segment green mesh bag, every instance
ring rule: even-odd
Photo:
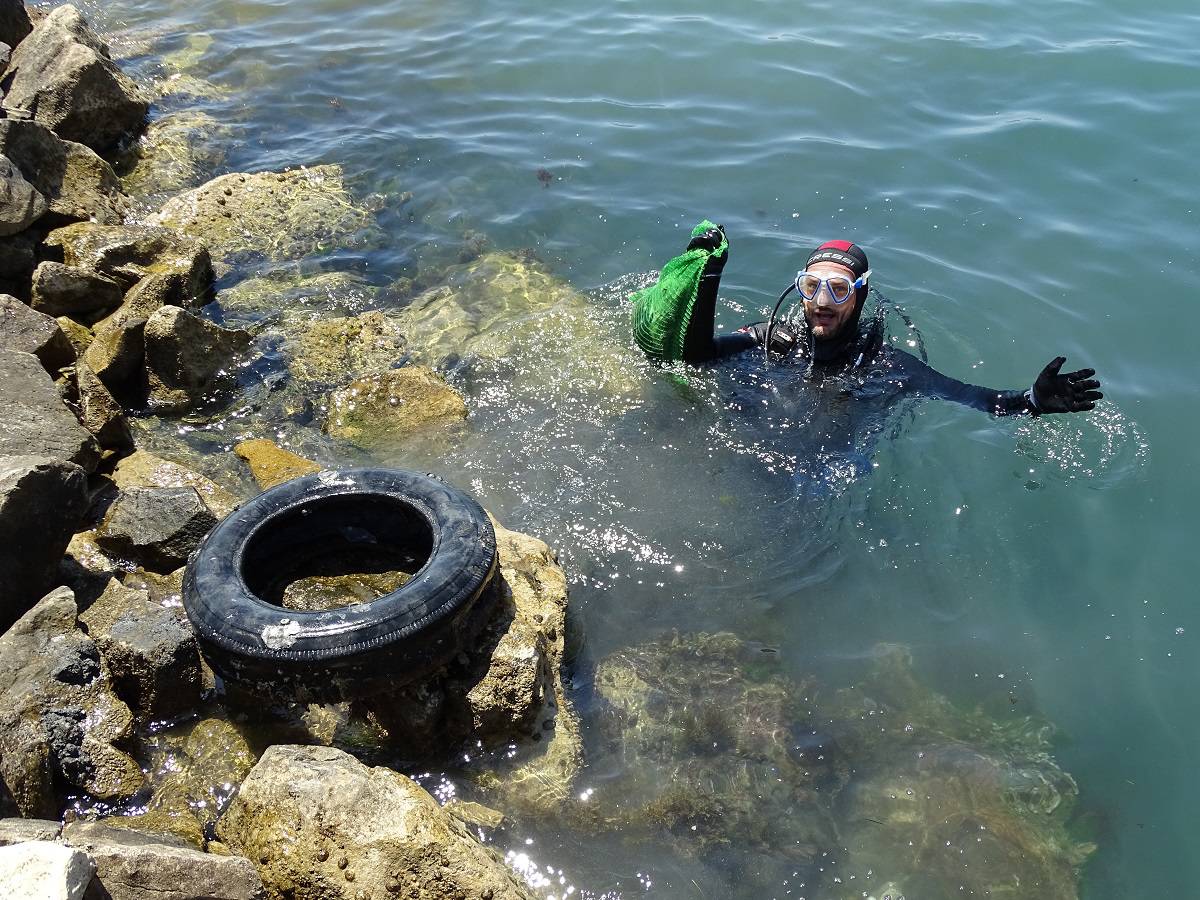
[[[698,248],[687,251],[671,260],[664,266],[656,283],[631,295],[633,306],[633,332],[638,346],[651,358],[668,362],[682,360],[687,329],[692,315],[701,277],[705,266],[711,256],[719,257],[727,252],[728,244],[724,239],[715,252]],[[696,237],[718,226],[705,219],[692,230],[691,236]]]

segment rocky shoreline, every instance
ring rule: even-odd
[[[1076,897],[1077,868],[1090,850],[1065,832],[1076,785],[1047,756],[1042,731],[1002,735],[985,716],[961,717],[909,676],[905,654],[889,649],[857,688],[827,695],[828,759],[806,760],[813,691],[763,667],[754,650],[730,635],[673,636],[603,660],[594,685],[601,705],[596,759],[625,759],[609,794],[576,793],[586,747],[566,679],[567,581],[548,545],[495,523],[500,569],[487,598],[492,611],[478,647],[422,682],[349,704],[266,704],[215,682],[180,603],[185,561],[211,527],[259,490],[342,463],[319,448],[338,446],[354,459],[432,434],[451,442],[469,426],[469,403],[442,375],[461,358],[505,360],[537,334],[574,334],[571,346],[543,342],[583,402],[614,416],[640,399],[646,376],[587,316],[587,300],[526,254],[490,251],[480,239],[448,269],[381,289],[349,273],[304,265],[328,250],[373,247],[385,239],[370,202],[355,198],[336,164],[220,176],[193,133],[219,133],[219,124],[187,111],[145,123],[156,97],[217,89],[182,71],[154,85],[134,84],[71,5],[40,15],[15,0],[0,0],[0,471],[0,878],[10,896],[247,900],[251,898],[522,898],[546,895],[504,863],[487,837],[515,817],[579,831],[658,837],[679,854],[721,858],[730,845],[759,847],[770,862],[745,885],[784,869],[823,872],[822,853],[846,852],[849,865],[894,858],[896,871],[875,880],[919,885],[931,870],[961,879],[935,846],[985,822],[994,860],[971,885],[986,892],[1018,873],[1045,898]],[[480,801],[440,803],[395,763],[455,758],[474,747],[460,774]],[[867,714],[921,723],[922,737],[899,739],[929,765],[900,766],[861,724]],[[244,439],[202,454],[179,437],[190,425],[236,415]],[[926,807],[898,812],[879,798],[903,783],[925,791]],[[778,794],[767,815],[745,804],[753,791]],[[906,853],[902,836],[925,831],[924,855]],[[251,374],[266,355],[283,361],[264,378]],[[869,762],[876,781],[856,782],[851,772]],[[860,896],[825,878],[829,896]]]

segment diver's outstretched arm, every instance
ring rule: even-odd
[[[1093,379],[1094,369],[1084,369],[1063,375],[1058,372],[1066,358],[1058,357],[1045,367],[1030,390],[999,390],[958,381],[937,371],[909,353],[894,349],[895,359],[904,373],[906,387],[912,392],[953,401],[999,416],[1027,413],[1033,414],[1089,411],[1103,395],[1097,389],[1100,383]]]

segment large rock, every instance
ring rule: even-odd
[[[56,9],[40,22],[13,53],[6,78],[7,88],[6,105],[32,113],[35,121],[52,129],[62,138],[84,144],[99,152],[112,148],[123,136],[140,128],[148,109],[148,103],[109,57],[107,46],[94,34],[74,7],[67,5]]]
[[[63,829],[63,841],[69,846],[84,850],[95,863],[96,897],[105,900],[263,900],[262,884],[251,861],[241,857],[206,853],[185,845],[168,835],[144,835],[125,829],[110,827],[102,822],[73,822]]]
[[[246,257],[282,261],[380,239],[373,215],[355,204],[344,185],[341,168],[333,164],[276,173],[226,174],[167,202],[152,223],[175,229],[208,243],[214,257],[227,265]]]
[[[467,407],[461,396],[433,371],[425,366],[408,366],[403,368],[365,376],[332,393],[329,402],[329,414],[323,429],[329,434],[366,447],[379,447],[430,426],[460,421],[467,417]]]
[[[116,556],[132,560],[152,571],[163,573],[171,572],[185,564],[189,555],[217,521],[196,490],[190,487],[166,487],[162,488],[133,488],[123,491],[110,507],[97,531],[96,541],[103,550]]]
[[[39,359],[48,372],[54,375],[60,368],[74,364],[76,354],[70,342],[55,319],[34,310],[28,305],[9,295],[0,294],[0,349],[12,350],[32,354]]]
[[[36,234],[32,232],[24,232],[10,237],[0,238],[0,290],[27,301],[29,297],[29,282],[37,262],[38,243]]]
[[[22,0],[0,0],[0,40],[12,47],[16,46],[32,31],[32,25]]]
[[[93,332],[93,337],[80,358],[119,402],[128,407],[140,406],[144,401],[147,390],[144,365],[144,327],[147,320],[143,317],[123,319],[119,324]]]
[[[188,108],[169,113],[153,120],[139,139],[124,155],[119,167],[123,169],[122,183],[126,192],[142,199],[170,195],[193,188],[212,176],[224,162],[226,148],[235,145],[232,126],[198,108]],[[182,79],[168,79],[163,84],[179,86]]]
[[[88,506],[87,478],[83,470],[73,463],[48,457],[13,456],[0,458],[0,631],[22,615],[54,585],[59,562]]]
[[[207,477],[182,464],[162,458],[143,450],[138,450],[121,460],[117,465],[112,477],[117,487],[125,492],[133,488],[168,488],[189,487],[194,488],[213,515],[219,519],[226,517],[240,502],[236,496]]]
[[[46,236],[46,245],[60,253],[65,264],[95,272],[118,281],[126,290],[150,275],[182,275],[183,279],[177,286],[178,293],[162,301],[180,306],[201,305],[207,301],[214,275],[208,251],[202,243],[187,239],[168,229],[142,225],[105,225],[88,222],[82,222],[57,229]]]
[[[94,873],[95,865],[86,853],[49,841],[31,841],[26,843],[0,848],[0,885],[4,886],[5,900],[82,900]]]
[[[20,170],[6,157],[0,154],[0,237],[12,235],[25,230],[47,211],[48,205],[42,194],[26,180]]]
[[[67,316],[79,322],[91,323],[120,305],[124,296],[124,288],[112,279],[89,270],[45,260],[38,265],[33,277],[31,306],[36,310],[52,317]]]
[[[142,721],[170,719],[199,704],[201,692],[200,655],[194,634],[180,613],[151,601],[147,592],[134,590],[113,579],[103,593],[80,617],[108,665],[116,693]]]
[[[236,383],[237,357],[249,347],[251,337],[246,331],[221,327],[176,306],[163,306],[147,318],[144,331],[145,361],[149,386],[149,403],[159,413],[179,413],[210,401],[232,388]]]
[[[59,588],[41,600],[0,638],[0,811],[11,810],[30,817],[58,817],[59,809],[58,787],[88,792],[98,799],[113,801],[131,796],[142,784],[142,773],[136,762],[116,746],[130,736],[132,721],[131,710],[112,693],[99,653],[93,641],[77,628],[77,606],[69,588]]]
[[[0,423],[0,455],[40,455],[73,462],[91,472],[100,456],[96,442],[65,405],[53,381],[38,359],[31,354],[9,350],[0,350]]]
[[[0,819],[0,847],[30,841],[52,841],[58,838],[61,831],[61,823],[56,820],[14,818]]]
[[[121,222],[126,211],[126,199],[120,190],[120,183],[110,165],[84,144],[61,139],[49,129],[35,121],[0,118],[0,152],[14,162],[29,183],[43,195],[48,203],[48,209],[39,223],[50,227],[81,221],[114,224]]]
[[[359,897],[465,897],[495,900],[527,900],[533,896],[494,854],[478,842],[420,786],[390,769],[365,767],[347,753],[331,748],[278,745],[270,747],[248,775],[226,813],[217,823],[218,836],[231,849],[258,862],[263,883],[270,898],[312,897],[324,900],[354,900]]]

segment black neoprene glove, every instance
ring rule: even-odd
[[[1032,414],[1078,412],[1094,409],[1095,402],[1103,398],[1103,394],[1097,390],[1101,383],[1094,379],[1095,369],[1087,368],[1065,374],[1059,374],[1066,357],[1056,357],[1042,370],[1030,391],[1025,393]]]
[[[726,243],[726,251],[719,256],[711,256],[705,268],[705,274],[720,273],[727,261],[729,254],[726,235],[723,226],[719,225],[709,229],[690,240],[686,250],[703,249],[711,252],[719,249],[722,243]]]

